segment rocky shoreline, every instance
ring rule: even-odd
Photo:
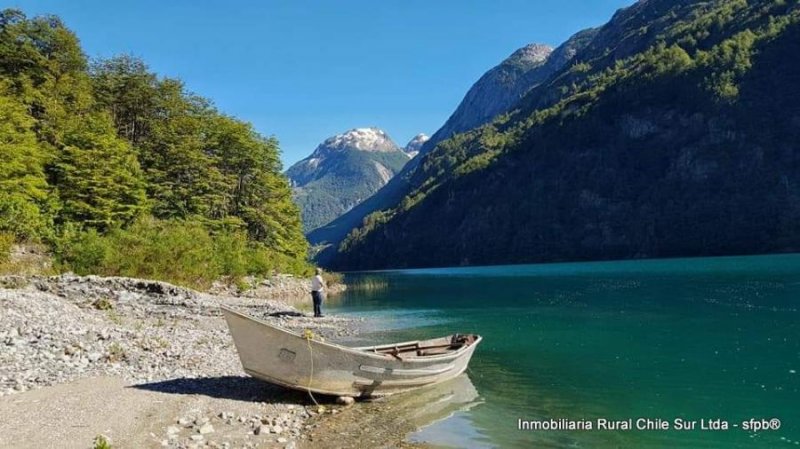
[[[175,397],[195,399],[175,405],[175,416],[163,418],[148,434],[145,442],[148,447],[190,448],[199,447],[294,447],[307,436],[310,417],[323,411],[336,412],[335,407],[316,408],[305,394],[285,390],[251,379],[244,374],[219,308],[223,304],[241,309],[246,313],[294,330],[309,329],[329,340],[340,339],[357,333],[359,322],[339,317],[311,318],[284,301],[272,299],[282,295],[289,297],[287,284],[297,291],[298,282],[286,282],[277,286],[261,285],[252,292],[271,291],[269,295],[232,296],[197,292],[162,282],[126,278],[63,275],[59,276],[0,277],[0,404],[11,404],[10,398],[24,398],[27,391],[79,382],[85,379],[117,378],[127,387],[126,394],[139,391],[169,396],[164,400],[171,404]],[[14,429],[2,428],[0,443],[14,443]],[[114,435],[106,435],[115,447],[134,447]],[[91,447],[91,441],[84,441],[81,447]]]
[[[308,280],[295,277],[291,275],[280,274],[264,279],[252,277],[244,277],[237,285],[221,282],[214,283],[208,293],[215,295],[277,300],[291,305],[308,303],[310,285]],[[328,286],[327,295],[334,296],[340,294],[346,290],[346,284],[340,283]]]

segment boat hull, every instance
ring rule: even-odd
[[[282,328],[271,325],[228,308],[221,307],[233,338],[245,372],[254,377],[290,388],[330,395],[360,397],[384,396],[438,383],[454,378],[465,371],[481,337],[453,352],[429,356],[403,355],[397,356],[361,348],[351,348],[307,338]]]

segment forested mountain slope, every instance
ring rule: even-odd
[[[499,64],[488,71],[472,86],[453,113],[438,131],[419,145],[415,144],[420,155],[424,155],[439,142],[453,135],[487,123],[500,114],[508,112],[529,92],[566,65],[579,50],[590,42],[596,30],[590,29],[575,34],[554,50],[544,44],[531,44],[517,50]],[[420,158],[415,157],[401,172],[375,194],[332,222],[308,234],[309,241],[316,245],[330,245],[316,257],[323,263],[332,256],[339,244],[351,230],[361,225],[365,217],[373,212],[391,207],[409,191],[408,176],[415,168]]]
[[[800,249],[800,66],[800,8],[797,1],[683,1],[645,0],[618,12],[574,58],[574,62],[528,93],[514,112],[500,117],[490,124],[438,143],[407,175],[409,190],[392,208],[370,215],[365,224],[351,233],[330,262],[333,267],[350,269],[571,260],[757,253]]]

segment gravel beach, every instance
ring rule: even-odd
[[[261,285],[262,295],[234,296],[201,293],[160,282],[123,278],[65,275],[50,277],[0,277],[0,447],[39,447],[88,448],[100,434],[116,448],[137,447],[192,448],[196,447],[239,448],[297,447],[310,433],[315,420],[309,420],[320,411],[305,393],[290,391],[245,376],[218,306],[223,304],[239,308],[247,313],[297,331],[309,329],[329,340],[343,339],[356,333],[360,322],[339,317],[312,318],[288,303],[306,290],[301,279],[287,279]],[[326,405],[326,413],[335,412],[337,408]],[[284,296],[287,300],[269,299]]]

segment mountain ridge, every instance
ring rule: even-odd
[[[333,257],[339,244],[351,230],[362,225],[365,218],[371,213],[391,207],[405,195],[410,186],[409,179],[415,167],[423,160],[423,156],[434,148],[447,134],[463,127],[459,123],[469,104],[481,108],[468,100],[471,92],[473,97],[478,96],[476,92],[486,90],[480,84],[488,78],[492,83],[500,74],[509,73],[516,74],[518,84],[511,83],[512,90],[504,94],[504,106],[498,109],[494,103],[492,111],[506,113],[508,108],[515,105],[508,100],[514,98],[519,101],[521,95],[525,95],[558,70],[568,64],[578,51],[590,41],[597,29],[586,29],[576,33],[554,49],[542,44],[529,44],[513,52],[510,56],[488,71],[472,86],[445,124],[420,147],[419,152],[393,179],[369,198],[326,225],[322,226],[307,234],[308,239],[312,245],[326,247],[314,256],[317,261],[324,264]],[[486,120],[494,117],[480,110],[479,114]],[[534,71],[533,75],[526,78],[518,75]],[[542,53],[547,53],[547,58],[540,60]]]
[[[439,142],[414,165],[403,170],[405,187],[394,192],[394,205],[367,216],[325,261],[336,269],[360,269],[706,255],[785,251],[800,248],[800,198],[798,173],[799,67],[792,55],[799,51],[800,9],[796,2],[764,1],[751,3],[647,0],[617,12],[573,58],[573,62],[527,93],[512,112],[490,123]]]

